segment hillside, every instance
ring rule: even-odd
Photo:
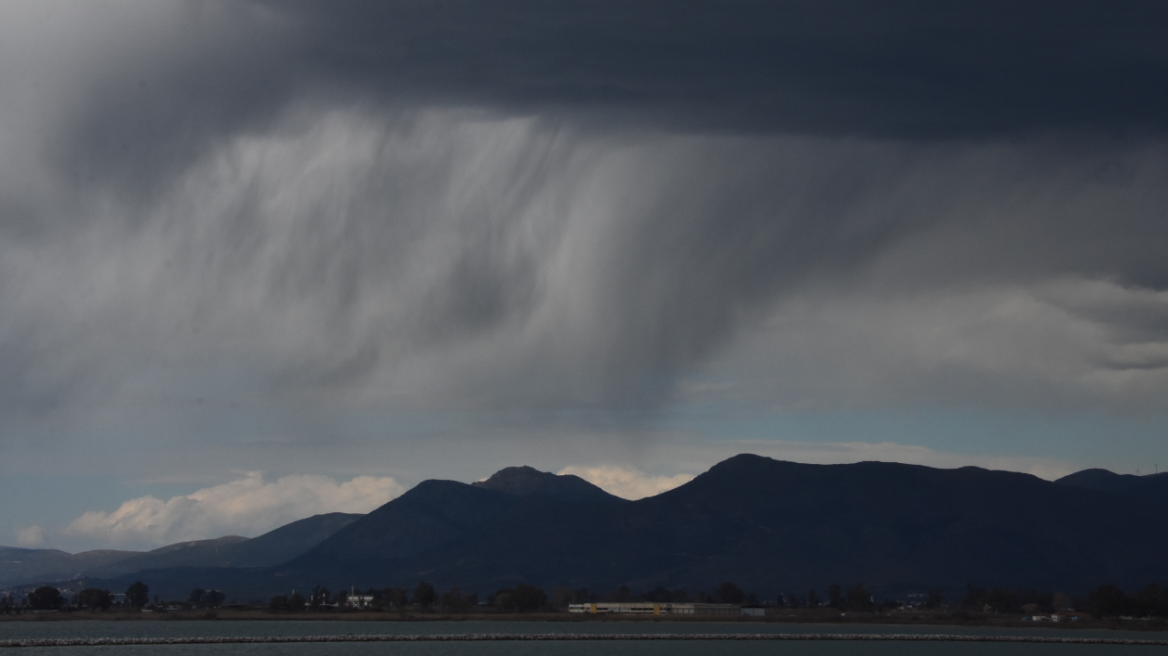
[[[43,581],[96,577],[107,578],[136,573],[143,570],[179,567],[265,567],[285,562],[307,551],[362,516],[357,514],[328,513],[296,521],[252,539],[236,536],[177,543],[146,552],[122,551],[91,551],[74,554],[56,550],[41,550],[0,547],[0,587]]]
[[[844,465],[805,465],[742,454],[723,462],[686,484],[658,496],[635,501],[616,501],[592,495],[585,499],[556,494],[557,485],[522,495],[451,481],[427,481],[341,530],[305,554],[277,567],[247,570],[157,570],[144,573],[153,589],[215,587],[241,598],[262,598],[291,588],[415,586],[419,580],[485,594],[521,581],[548,588],[560,586],[606,591],[624,584],[636,590],[658,587],[711,591],[727,579],[764,596],[863,582],[876,595],[897,595],[937,587],[958,595],[966,583],[1080,592],[1108,581],[1128,588],[1168,579],[1162,548],[1168,538],[1158,503],[1119,502],[1112,493],[1046,481],[1029,475],[968,467],[950,470],[892,463],[869,462]]]
[[[73,578],[88,571],[94,571],[139,554],[141,552],[108,550],[97,550],[71,554],[67,552],[53,549],[35,549],[0,546],[0,588],[41,580],[57,580]]]
[[[1110,496],[1090,490],[1068,488],[1027,475],[970,468],[950,470],[886,463],[820,466],[782,462],[746,455],[726,460],[686,485],[652,498],[618,504],[578,504],[570,510],[558,499],[513,506],[441,545],[419,552],[372,557],[376,549],[314,551],[288,565],[286,575],[352,577],[373,572],[381,583],[407,584],[422,572],[437,585],[490,590],[522,580],[539,585],[612,589],[620,585],[711,590],[724,580],[734,580],[765,594],[858,581],[887,594],[942,586],[956,591],[967,583],[1082,589],[1107,581],[1136,586],[1166,574],[1159,547],[1167,536],[1154,509],[1136,505],[1118,508]]]
[[[1152,501],[1168,505],[1168,473],[1162,473],[1140,476],[1128,474],[1119,474],[1103,469],[1087,469],[1056,480],[1060,484],[1094,490],[1125,497],[1137,502]]]

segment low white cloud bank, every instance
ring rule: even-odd
[[[561,475],[569,474],[578,476],[614,495],[631,500],[652,496],[675,488],[692,480],[694,475],[686,473],[681,473],[671,476],[652,475],[628,466],[601,465],[589,467],[571,466],[557,472]]]
[[[16,531],[17,542],[20,547],[38,547],[43,545],[46,540],[46,534],[44,529],[36,524],[28,527],[17,528]]]
[[[64,529],[63,534],[74,541],[82,539],[94,546],[138,548],[233,534],[253,537],[293,521],[328,512],[366,513],[400,495],[404,490],[393,478],[361,476],[339,483],[329,477],[316,475],[288,475],[267,483],[260,472],[248,472],[244,478],[165,500],[147,496],[127,501],[113,512],[89,511],[74,520]],[[33,536],[32,527],[22,530]]]

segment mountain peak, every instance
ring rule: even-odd
[[[568,501],[591,501],[614,500],[618,498],[575,475],[559,475],[540,471],[529,466],[515,466],[502,469],[486,480],[472,483],[473,486],[519,496],[546,496]]]
[[[1098,468],[1091,468],[1073,473],[1056,480],[1055,482],[1065,484],[1074,485],[1080,487],[1092,487],[1097,484],[1113,482],[1124,478],[1124,476],[1106,469]]]
[[[1080,471],[1058,479],[1054,482],[1063,485],[1082,488],[1158,502],[1162,504],[1168,504],[1168,471],[1139,476],[1131,474],[1120,474],[1104,469],[1094,468]]]

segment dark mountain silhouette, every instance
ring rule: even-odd
[[[549,502],[554,505],[625,502],[576,476],[546,473],[527,467],[509,467],[498,472],[487,480],[468,485],[460,482],[435,480],[425,481],[398,498],[386,504],[322,542],[306,556],[309,560],[324,559],[351,561],[398,559],[414,556],[460,540],[475,533],[482,525],[518,511],[521,516],[529,509]]]
[[[175,567],[263,567],[285,562],[309,550],[342,528],[363,516],[358,514],[328,513],[296,521],[252,539],[234,536],[172,544],[147,552],[119,551],[92,551],[75,554],[54,550],[35,550],[0,547],[0,585],[4,586],[46,580],[73,579],[83,577],[115,577],[148,569]]]
[[[711,590],[724,580],[735,580],[766,593],[861,581],[873,589],[892,592],[943,586],[958,590],[966,584],[1085,588],[1110,580],[1136,585],[1164,574],[1158,546],[1168,533],[1158,526],[1156,511],[1138,505],[1119,509],[1108,495],[1051,483],[1029,475],[970,468],[951,470],[877,462],[842,465],[804,465],[745,455],[726,460],[686,485],[652,498],[616,504],[567,502],[547,497],[526,498],[527,503],[494,501],[492,514],[409,553],[376,546],[378,530],[366,531],[359,549],[345,546],[343,532],[281,569],[288,576],[354,578],[373,575],[385,583],[405,585],[422,573],[436,584],[488,591],[522,580],[539,585],[611,589],[623,584],[643,588],[656,586]],[[394,500],[376,513],[387,513],[398,503],[443,505],[424,485],[416,488],[418,498]],[[373,520],[373,514],[348,529],[358,533]],[[411,533],[407,522],[395,524],[396,535]],[[461,486],[461,493],[470,496],[471,486]]]
[[[440,587],[487,593],[522,581],[546,588],[561,586],[606,591],[623,584],[637,590],[656,586],[711,591],[726,580],[763,595],[862,583],[877,595],[894,595],[940,587],[954,596],[968,584],[1081,592],[1107,582],[1130,588],[1168,579],[1162,548],[1168,541],[1159,504],[1120,500],[1112,493],[1046,481],[1029,475],[970,467],[950,470],[875,461],[844,465],[805,465],[742,454],[723,462],[686,484],[658,496],[636,501],[576,501],[537,492],[524,496],[452,481],[427,481],[341,530],[301,556],[274,568],[213,570],[169,569],[138,573],[156,590],[214,586],[237,598],[261,598],[293,588],[414,586],[421,579]]]
[[[468,532],[503,513],[521,501],[520,497],[452,481],[428,480],[341,530],[310,551],[313,560],[358,561],[368,559],[402,559],[422,553],[466,536]]]
[[[1060,484],[1100,491],[1130,498],[1135,501],[1153,501],[1163,504],[1168,504],[1168,473],[1162,473],[1140,476],[1128,474],[1119,474],[1103,469],[1087,469],[1056,480]]]
[[[225,550],[225,555],[230,561],[222,564],[240,567],[261,567],[274,565],[286,562],[316,546],[347,526],[363,518],[363,514],[343,513],[328,513],[314,516],[288,524]]]
[[[473,486],[519,496],[540,496],[570,501],[625,501],[574,475],[557,475],[546,472],[541,472],[529,466],[504,468],[485,480],[470,484]]]

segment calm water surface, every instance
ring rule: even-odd
[[[0,651],[14,654],[70,656],[112,654],[135,656],[158,653],[164,656],[263,655],[286,654],[312,656],[335,653],[356,656],[383,654],[410,656],[469,655],[609,655],[684,656],[784,654],[794,656],[835,656],[868,655],[1041,656],[1058,654],[1092,656],[1168,654],[1166,647],[976,643],[663,641],[659,642],[583,642],[370,643],[335,643],[76,647],[26,648]],[[912,627],[719,623],[577,622],[394,622],[290,621],[91,621],[41,622],[0,622],[0,639],[33,638],[234,636],[288,636],[370,634],[553,633],[936,633],[986,635],[1056,635],[1145,639],[1167,639],[1162,633],[1085,631],[1049,629],[1011,630],[962,627]]]

